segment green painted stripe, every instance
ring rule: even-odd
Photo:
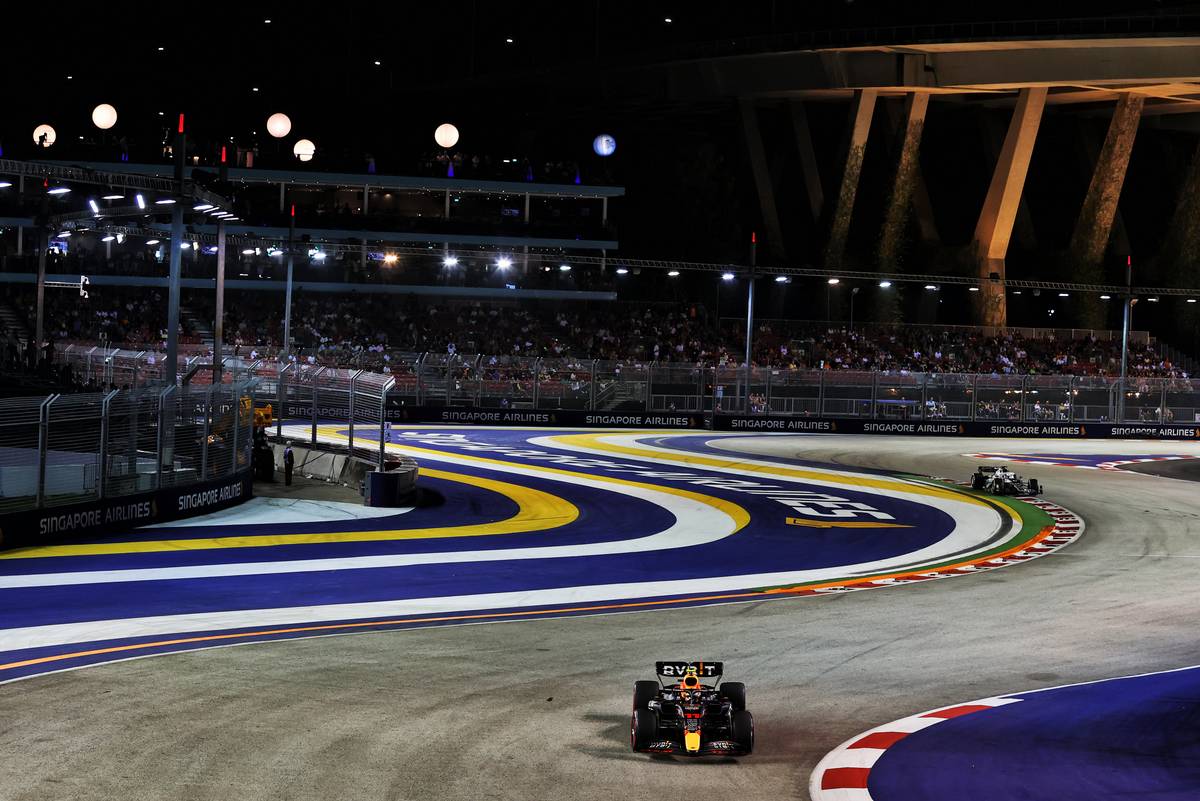
[[[1003,500],[1016,510],[1022,521],[1021,527],[1011,536],[995,546],[972,557],[972,561],[981,562],[1011,549],[1020,544],[1030,541],[1047,526],[1055,524],[1055,520],[1047,512],[1029,503],[1007,497]],[[924,476],[897,474],[897,478],[903,478],[918,483],[948,488],[965,495],[971,495],[990,502],[993,497],[985,493],[962,487],[952,482],[935,480]],[[826,585],[835,580],[825,580],[758,588],[758,591],[785,589],[800,589],[815,585]],[[960,563],[963,559],[954,559],[915,568],[905,572],[932,572],[944,567]],[[872,580],[870,575],[859,577],[847,577],[847,581],[860,582]],[[879,575],[885,575],[898,571],[884,571]]]

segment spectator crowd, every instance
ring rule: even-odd
[[[423,302],[414,295],[298,293],[292,302],[291,331],[294,349],[322,364],[352,364],[390,359],[392,354],[474,355],[644,363],[652,362],[733,367],[744,365],[744,325],[734,320],[720,324],[695,305],[606,302],[540,303]],[[980,329],[922,326],[864,326],[851,330],[837,324],[773,320],[756,326],[753,365],[770,368],[1017,375],[1047,374],[1113,376],[1120,371],[1120,338],[1027,337],[1014,330],[989,334]],[[47,292],[45,332],[51,342],[101,342],[148,350],[160,345],[165,335],[166,295],[160,288],[94,288],[87,300],[70,291]],[[276,297],[255,291],[228,292],[224,333],[226,346],[240,355],[276,353],[283,341],[284,310]],[[212,336],[202,321],[213,319],[211,294],[184,291],[180,342],[200,344]],[[1129,374],[1146,377],[1188,377],[1153,344],[1135,343],[1130,346]],[[10,293],[10,304],[32,332],[35,314],[33,290],[25,288]]]

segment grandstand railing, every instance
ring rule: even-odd
[[[346,432],[349,446],[370,457],[379,440],[364,441],[355,431],[382,428],[390,409],[403,406],[499,409],[548,409],[796,415],[893,420],[904,419],[1096,422],[1200,422],[1200,379],[1151,377],[1141,365],[1132,365],[1124,388],[1119,378],[1101,375],[985,374],[892,371],[800,370],[647,362],[457,354],[359,352],[343,367],[320,363],[330,352],[298,353],[283,362],[270,358],[225,357],[221,377],[223,385],[257,379],[260,397],[277,399],[280,417],[308,420],[314,442],[320,421],[354,421]],[[70,346],[57,354],[81,374],[127,380],[130,387],[160,382],[162,355],[149,352]],[[212,381],[211,356],[181,349],[181,387],[201,386]]]
[[[890,323],[867,321],[858,323],[853,330],[859,332],[883,332],[906,331],[939,332],[973,334],[984,337],[1001,337],[1009,335],[1030,339],[1051,339],[1070,341],[1092,339],[1098,341],[1119,341],[1123,335],[1121,329],[1098,329],[1009,326],[994,326],[912,323]],[[756,326],[778,325],[785,333],[791,327],[821,325],[815,321],[756,317]],[[1146,345],[1155,343],[1148,330],[1129,330],[1129,343]],[[745,317],[721,317],[719,322],[722,327],[743,330],[745,325]],[[844,329],[846,324],[839,321],[823,323],[827,328]]]
[[[63,506],[218,480],[250,469],[253,438],[254,381],[242,381],[230,384],[195,386],[143,383],[135,388],[0,400],[0,513]]]

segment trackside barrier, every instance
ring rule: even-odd
[[[0,550],[41,544],[71,537],[99,534],[106,535],[141,526],[210,513],[248,500],[252,495],[253,482],[250,467],[220,479],[134,493],[117,498],[108,498],[41,509],[32,509],[0,515]]]

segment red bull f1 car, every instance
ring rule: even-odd
[[[754,742],[753,717],[746,709],[745,684],[738,682],[720,682],[724,667],[721,662],[656,662],[657,681],[637,681],[635,685],[631,726],[631,748],[636,752],[693,756],[738,756],[751,754]],[[704,681],[716,679],[710,684]]]

